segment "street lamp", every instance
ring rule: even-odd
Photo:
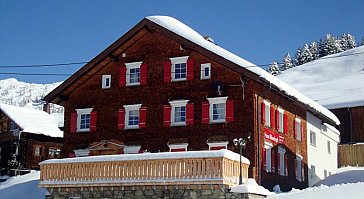
[[[246,143],[247,143],[246,139],[241,138],[237,139],[235,138],[233,141],[233,142],[235,146],[239,146],[240,162],[239,166],[240,170],[239,179],[239,185],[243,184],[242,183],[242,165],[241,167],[242,159],[242,149],[246,147]],[[249,141],[251,137],[251,136],[250,132],[247,138]]]

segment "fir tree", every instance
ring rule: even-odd
[[[275,75],[279,74],[280,72],[280,68],[277,62],[275,61],[273,61],[269,66],[268,71],[270,74]]]
[[[292,68],[293,66],[291,57],[289,53],[287,53],[285,57],[283,59],[283,63],[280,67],[280,71],[282,71]]]
[[[321,40],[320,45],[320,50],[319,50],[321,58],[322,57],[328,55],[334,54],[340,52],[342,52],[342,49],[340,48],[340,44],[339,40],[336,39],[336,37],[331,35],[332,34],[327,34],[324,40]]]
[[[300,48],[298,48],[296,54],[295,53],[294,65],[297,66],[302,64],[301,61],[302,53],[302,49]]]
[[[319,50],[318,48],[318,44],[316,42],[312,42],[309,47],[309,49],[312,55],[312,60],[316,60],[320,58]]]
[[[313,60],[313,58],[309,48],[308,44],[304,44],[303,48],[298,49],[296,56],[297,62],[298,60],[298,65],[303,65],[301,64],[307,63]]]
[[[356,47],[356,44],[355,39],[352,35],[344,33],[340,38],[340,49],[341,47],[342,51],[345,51]]]

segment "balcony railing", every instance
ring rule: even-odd
[[[239,155],[229,150],[221,150],[217,151],[195,151],[181,152],[153,153],[122,155],[96,156],[77,158],[72,158],[52,160],[47,160],[40,163],[41,172],[40,181],[40,187],[52,188],[59,187],[76,187],[99,186],[124,186],[147,185],[166,185],[201,184],[222,184],[230,186],[238,184],[239,174]],[[243,157],[242,172],[243,179],[247,179],[248,175],[249,160]]]

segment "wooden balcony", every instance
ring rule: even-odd
[[[89,157],[48,160],[40,163],[41,173],[39,186],[47,188],[72,187],[116,186],[162,185],[205,185],[214,184],[231,186],[238,184],[239,176],[239,155],[229,150],[221,150],[217,151],[199,151],[177,152],[136,154],[124,155],[94,156]],[[250,163],[248,159],[242,156],[242,172],[243,180],[248,179],[248,168]]]

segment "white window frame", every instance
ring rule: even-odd
[[[264,142],[264,147],[266,150],[266,158],[265,156],[266,164],[266,172],[272,172],[272,155],[271,157],[272,153],[272,147],[273,147],[272,143],[266,142]]]
[[[102,75],[102,89],[107,89],[111,87],[111,75]],[[107,80],[109,80],[109,85],[105,84],[107,83]]]
[[[207,98],[207,99],[209,102],[209,119],[210,123],[222,123],[226,122],[226,102],[228,97],[227,96],[225,97]],[[225,117],[222,119],[218,119],[214,120],[213,117],[213,105],[216,104],[224,104],[225,106]]]
[[[77,132],[86,132],[90,131],[90,128],[86,128],[82,129],[80,128],[81,126],[81,115],[91,114],[92,110],[94,109],[92,108],[87,108],[83,109],[76,109],[77,115]],[[91,115],[90,116],[90,123],[91,121]]]
[[[280,146],[278,146],[278,152],[280,155],[280,159],[277,161],[280,161],[280,173],[278,173],[282,176],[285,176],[286,175],[285,166],[285,157],[286,151],[284,147]]]
[[[143,62],[133,62],[131,63],[125,63],[126,69],[127,69],[126,72],[126,86],[133,86],[140,85],[140,80],[141,74],[139,74],[139,78],[139,82],[135,82],[131,83],[130,80],[130,74],[131,76],[130,70],[132,69],[139,68],[139,73],[142,71],[140,71],[140,67],[142,63]]]
[[[227,146],[229,142],[227,141],[222,141],[220,142],[215,142],[207,143],[209,147],[209,149],[210,151],[212,147],[225,147],[226,150],[227,148]]]
[[[201,80],[210,79],[211,77],[211,63],[203,63],[205,64],[201,64]],[[207,77],[205,74],[205,69],[207,68],[209,69],[209,73]]]
[[[186,106],[189,100],[172,100],[174,101],[169,101],[169,102],[171,106],[171,116],[170,114],[171,122],[171,126],[182,126],[186,125],[187,115],[187,108]],[[178,107],[185,107],[186,113],[185,112],[186,116],[185,121],[180,122],[176,122],[175,119],[175,108],[177,108]]]
[[[37,144],[34,148],[34,156],[41,156],[41,146],[37,146]]]
[[[310,133],[310,145],[316,147],[316,132],[315,132],[311,130]]]
[[[187,61],[189,56],[182,56],[184,57],[179,57],[169,58],[171,61],[171,79],[173,82],[180,81],[186,81],[187,79]],[[182,64],[180,63],[185,63],[186,65],[186,77],[184,78],[180,78],[176,79],[175,76],[175,65],[178,64]]]
[[[328,154],[331,154],[331,143],[328,139],[327,144],[327,150]]]
[[[270,113],[270,109],[271,103],[269,101],[265,100],[262,102],[264,102],[265,108],[265,123],[264,125],[268,127],[270,127],[271,122],[270,120],[271,118]]]
[[[302,179],[302,168],[303,170],[302,165],[303,157],[300,155],[296,154],[297,168],[297,172],[298,176],[297,174],[296,178],[298,181],[302,181],[303,177]]]
[[[295,124],[296,131],[297,137],[296,135],[296,140],[301,141],[302,141],[301,137],[302,139],[301,133],[304,133],[302,132],[301,131],[301,124],[302,126],[301,121],[301,119],[297,117],[295,117],[296,126]]]
[[[279,127],[278,131],[282,133],[284,132],[284,109],[283,109],[279,107],[278,108],[279,118],[278,116]]]
[[[187,148],[189,144],[187,143],[182,143],[178,144],[168,144],[169,150],[170,153],[173,149],[185,149],[186,152],[187,150]]]
[[[142,104],[134,104],[132,105],[125,105],[123,106],[125,110],[125,128],[123,129],[138,129],[139,127],[140,116],[139,111]],[[138,124],[134,125],[129,125],[129,119],[130,111],[137,111],[138,113]]]

